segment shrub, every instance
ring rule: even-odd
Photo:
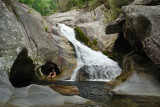
[[[89,3],[89,9],[92,10],[101,5],[102,4],[104,4],[108,2],[108,0],[90,0]]]
[[[121,11],[121,7],[127,5],[128,4],[128,0],[109,0],[109,4],[110,10],[108,10],[108,11],[105,15],[106,19],[105,22],[108,23],[112,22],[114,20],[120,15]]]
[[[48,26],[46,26],[44,27],[46,32],[48,32]]]

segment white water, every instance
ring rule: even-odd
[[[74,45],[77,57],[77,66],[75,70],[74,69],[73,73],[71,77],[71,80],[75,81],[80,68],[83,67],[85,71],[89,74],[89,79],[87,80],[96,81],[109,81],[121,74],[121,69],[118,65],[117,62],[114,61],[109,58],[101,53],[93,50],[81,43],[77,40],[76,41],[74,29],[67,26],[63,24],[58,24],[58,26],[60,29],[60,30],[69,41]]]

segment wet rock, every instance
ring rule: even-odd
[[[75,68],[77,63],[76,56],[73,44],[66,39],[60,31],[58,27],[53,25],[52,28],[53,35],[51,37],[55,45],[57,46],[58,50],[56,57],[56,59],[52,61],[52,62],[57,64],[59,69],[61,73],[60,75],[56,76],[57,81],[58,80],[62,80],[69,79],[71,76],[72,72]]]
[[[90,76],[88,71],[87,73],[88,66],[84,66],[79,69],[79,74],[78,74],[76,79],[78,80],[76,81],[86,81],[90,79]]]
[[[74,86],[68,86],[54,85],[50,85],[51,88],[56,91],[62,94],[63,95],[79,95],[80,93],[78,88]]]
[[[84,9],[80,10],[72,10],[68,12],[60,13],[55,14],[48,17],[47,16],[47,21],[55,25],[57,23],[62,23],[66,24],[70,26],[71,25],[72,27],[75,26],[79,28],[83,31],[85,35],[89,37],[89,38],[92,43],[95,39],[97,41],[97,45],[98,49],[96,50],[106,50],[110,52],[112,51],[112,48],[115,40],[118,36],[117,34],[107,35],[103,32],[105,32],[105,28],[107,24],[104,23],[104,19],[105,19],[104,15],[106,10],[106,8],[103,4],[95,9],[90,11]]]

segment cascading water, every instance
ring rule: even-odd
[[[77,76],[77,75],[82,67],[89,75],[89,76],[88,80],[95,81],[109,81],[121,74],[121,69],[116,62],[110,59],[106,56],[99,52],[93,50],[81,43],[77,40],[76,41],[74,29],[67,26],[63,24],[58,24],[58,26],[60,29],[60,30],[64,35],[74,46],[76,51],[77,57],[77,66],[75,70],[73,72],[71,78],[71,80],[75,81]]]

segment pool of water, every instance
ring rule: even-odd
[[[54,84],[68,86],[75,86],[79,89],[81,97],[89,99],[96,102],[105,104],[105,106],[112,107],[160,107],[160,97],[142,96],[135,96],[117,95],[110,95],[108,90],[107,89],[108,87],[106,82],[87,81],[82,82],[72,81],[56,81],[48,84]],[[99,105],[76,105],[78,107],[102,107]],[[75,105],[73,106],[74,107]]]

